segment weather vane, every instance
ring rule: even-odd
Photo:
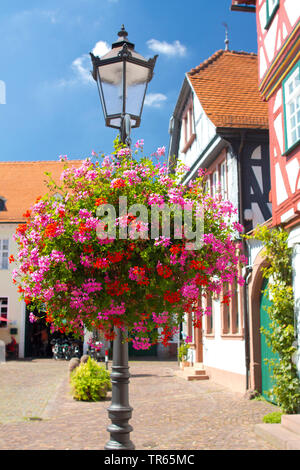
[[[227,51],[229,50],[229,46],[228,31],[228,27],[227,23],[223,22],[222,24],[225,28],[225,50]]]

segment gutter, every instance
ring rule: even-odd
[[[216,134],[210,141],[193,164],[187,173],[183,177],[181,182],[184,186],[191,180],[197,171],[204,163],[208,167],[215,156],[215,153],[220,150],[219,146],[224,148],[224,143],[221,137]]]
[[[246,374],[246,392],[249,387],[249,379],[250,363],[249,340],[249,317],[248,312],[249,298],[248,287],[250,278],[253,270],[252,266],[246,266],[246,272],[243,277],[245,281],[243,288],[244,311],[244,320],[245,342],[245,352]],[[244,255],[248,254],[248,249]]]
[[[243,287],[244,311],[244,321],[245,343],[245,352],[246,374],[246,390],[248,390],[249,384],[250,355],[249,325],[249,307],[248,284],[252,271],[252,266],[246,266],[246,273],[244,277],[245,283]],[[242,174],[241,157],[245,143],[246,131],[242,129],[240,136],[240,143],[238,151],[237,159],[238,171],[238,180],[239,202],[239,222],[243,225],[243,210],[242,187]],[[244,255],[248,257],[249,256],[247,243],[243,237],[242,242]]]

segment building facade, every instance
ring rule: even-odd
[[[8,345],[14,337],[18,345],[18,354],[20,358],[31,356],[31,325],[28,319],[29,312],[24,301],[20,301],[20,294],[17,287],[12,280],[12,274],[15,264],[8,261],[11,254],[17,261],[17,245],[14,239],[17,226],[26,222],[25,214],[35,202],[38,197],[42,196],[48,192],[45,172],[50,172],[54,180],[58,182],[64,166],[62,162],[53,161],[39,162],[0,162],[1,185],[0,190],[0,315],[4,320],[0,322],[0,339]],[[83,161],[68,161],[74,166],[80,166]]]
[[[232,0],[232,10],[256,12],[259,75],[258,86],[262,97],[268,105],[270,140],[270,160],[272,215],[272,226],[282,225],[289,233],[289,244],[293,251],[292,259],[295,306],[295,319],[299,352],[297,360],[297,365],[300,376],[300,228],[300,3],[292,0]]]
[[[270,184],[268,126],[268,111],[267,106],[260,97],[257,86],[258,71],[256,54],[225,50],[220,50],[207,60],[186,74],[170,123],[169,168],[175,170],[177,163],[181,162],[190,167],[181,181],[186,185],[195,177],[200,168],[208,170],[207,188],[212,197],[220,193],[223,198],[231,201],[237,210],[237,221],[244,225],[247,233],[259,223],[264,223],[271,218],[271,205],[269,201]],[[249,387],[251,370],[250,359],[249,320],[245,312],[246,293],[245,288],[237,285],[227,287],[232,293],[232,300],[229,306],[223,302],[224,297],[206,299],[212,309],[212,314],[203,318],[202,329],[194,328],[192,318],[188,317],[183,328],[185,334],[193,338],[190,353],[190,361],[195,365],[202,363],[210,377],[238,391],[244,391]],[[241,242],[237,239],[237,250]],[[248,273],[247,269],[244,274],[246,279]]]

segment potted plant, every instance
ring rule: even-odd
[[[190,362],[188,360],[187,362],[190,345],[186,343],[183,343],[179,348],[179,353],[180,368],[183,369],[185,368],[183,367],[188,367],[190,366]]]

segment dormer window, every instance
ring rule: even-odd
[[[0,212],[3,211],[5,211],[6,210],[5,205],[6,200],[2,197],[0,197]]]

